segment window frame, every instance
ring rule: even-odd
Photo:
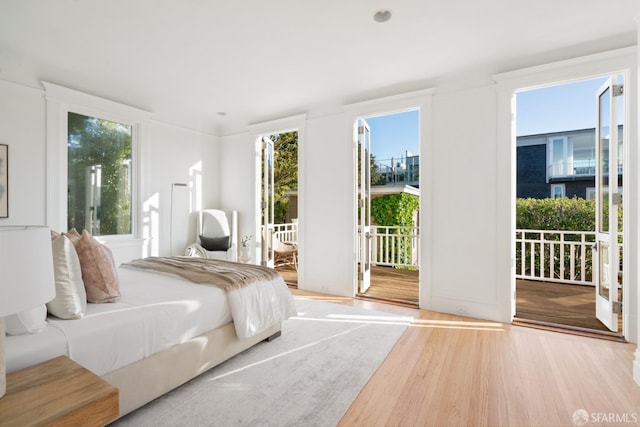
[[[109,235],[96,236],[102,241],[119,241],[136,239],[141,236],[140,206],[143,170],[142,155],[146,123],[150,117],[150,113],[139,109],[47,82],[41,82],[45,88],[47,119],[47,204],[46,222],[55,231],[67,231],[67,217],[67,172],[68,160],[67,156],[68,136],[68,113],[70,112],[117,122],[131,127],[132,134],[131,163],[133,168],[131,194],[131,234]]]
[[[561,198],[565,198],[566,196],[566,189],[565,184],[562,183],[560,184],[555,183],[550,185],[550,197],[553,199]],[[560,188],[561,192],[560,196],[556,197],[554,189],[555,190],[556,188]]]
[[[572,147],[569,147],[569,142],[567,136],[549,136],[547,143],[547,183],[552,177],[566,176],[571,175],[570,169],[572,169],[573,157]],[[562,159],[560,164],[556,165],[555,161],[555,151],[554,149],[556,144],[561,144],[562,148]],[[559,173],[556,173],[557,166],[559,167]]]

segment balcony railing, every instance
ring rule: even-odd
[[[373,226],[372,228],[372,264],[377,265],[411,268],[419,268],[419,227],[383,226]]]
[[[551,178],[573,176],[594,176],[596,166],[595,159],[586,159],[584,160],[576,160],[569,162],[557,162],[548,166],[548,177]],[[618,173],[622,173],[623,168],[622,164],[618,164]]]
[[[398,267],[407,268],[419,268],[419,227],[383,226],[371,225],[371,250],[372,256],[371,265]],[[357,246],[358,261],[360,261],[361,252],[360,247],[360,238]]]
[[[594,285],[593,276],[593,246],[595,242],[595,232],[571,231],[527,230],[518,229],[516,233],[516,278],[531,280],[538,280],[556,282],[569,284]]]
[[[297,243],[298,239],[298,224],[296,219],[291,223],[273,224],[273,233],[277,236],[280,241],[284,242],[293,243]]]
[[[595,286],[595,280],[593,276],[593,246],[595,242],[595,232],[534,230],[517,229],[516,234],[516,278],[531,280],[538,280],[555,282],[567,284],[575,284]],[[623,248],[621,235],[618,235],[620,268],[622,273]]]

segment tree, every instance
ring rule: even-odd
[[[274,144],[274,219],[275,223],[285,223],[289,204],[289,199],[286,193],[298,189],[298,131],[292,131],[272,136]]]
[[[371,154],[369,156],[370,168],[369,172],[370,176],[369,180],[371,185],[385,185],[386,183],[385,176],[380,172],[380,168],[377,162],[376,163],[375,155]],[[358,144],[357,162],[357,182],[360,186],[361,172],[361,164],[360,159],[362,144]]]
[[[375,159],[375,155],[372,154],[370,157],[370,179],[371,185],[385,185],[386,181],[384,175],[380,172],[380,168],[378,164]]]
[[[131,205],[129,182],[131,151],[131,127],[119,123],[73,113],[68,114],[68,228],[87,229],[94,235],[126,234],[131,232]]]

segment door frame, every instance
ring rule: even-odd
[[[515,314],[515,184],[516,146],[515,123],[515,92],[562,83],[615,74],[623,74],[626,87],[624,141],[637,141],[638,61],[636,46],[494,75],[497,93],[497,189],[496,212],[497,218],[496,277],[498,285],[498,307],[501,322],[511,323]],[[632,342],[638,342],[638,292],[637,285],[638,271],[636,260],[638,259],[638,211],[631,201],[638,202],[638,175],[636,171],[640,162],[637,144],[629,143],[624,145],[625,166],[623,173],[623,208],[625,212],[625,225],[623,243],[625,255],[623,289],[623,332],[626,339]]]
[[[250,243],[253,262],[259,264],[261,259],[262,247],[262,241],[254,238],[262,233],[261,209],[261,200],[263,192],[262,181],[262,137],[292,131],[298,131],[298,257],[297,261],[298,289],[305,289],[305,245],[306,233],[305,229],[306,201],[306,192],[305,167],[304,160],[306,156],[305,131],[307,116],[303,114],[250,125],[248,138],[251,142],[250,155],[253,161],[252,186],[252,207],[247,213],[246,218],[240,217],[241,229],[249,229],[254,237]]]
[[[344,109],[348,120],[344,127],[348,132],[348,138],[344,138],[353,148],[353,127],[358,119],[363,118],[386,115],[414,110],[419,110],[419,157],[424,158],[431,158],[431,149],[428,143],[431,139],[432,129],[431,108],[434,89],[426,89],[417,91],[345,105]],[[421,226],[420,247],[419,294],[419,307],[425,309],[431,298],[430,257],[430,246],[431,212],[426,209],[431,198],[431,190],[427,187],[427,182],[432,182],[431,175],[432,171],[426,169],[420,173],[419,181],[421,190],[420,197],[420,222]],[[352,149],[352,198],[352,250],[353,268],[351,296],[356,296],[358,292],[357,257],[357,216],[358,212],[357,205],[356,178],[357,174],[356,163],[357,150]]]

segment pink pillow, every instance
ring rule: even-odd
[[[82,277],[86,291],[87,297],[87,301],[91,303],[107,303],[117,301],[121,295],[120,290],[116,267],[110,249],[105,246],[92,237],[88,231],[84,230],[79,238],[79,234],[75,229],[66,234],[72,241],[79,258],[82,272]]]
[[[71,242],[77,242],[81,236],[81,235],[74,227],[67,232],[65,234],[64,232],[61,234],[65,235],[73,241]]]

